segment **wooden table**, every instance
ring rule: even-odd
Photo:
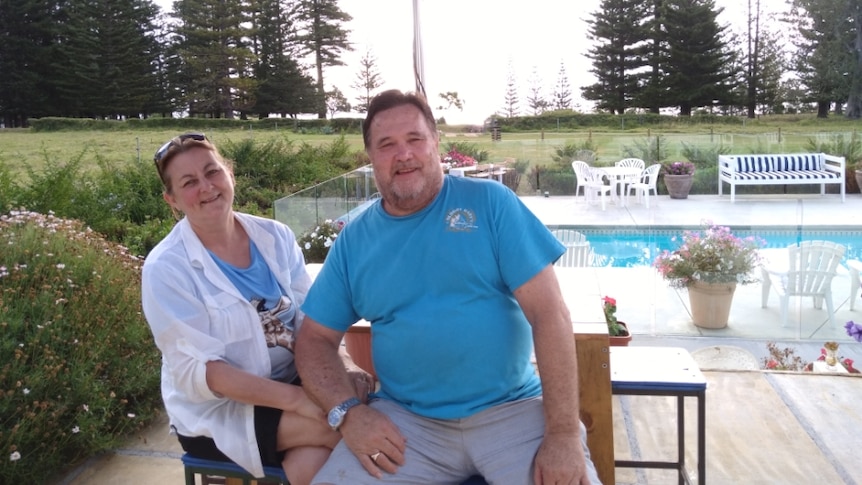
[[[677,460],[672,462],[668,461],[655,461],[615,460],[615,467],[638,468],[677,469],[679,484],[690,483],[685,466],[685,436],[684,397],[696,397],[698,406],[697,433],[698,485],[705,484],[705,401],[706,381],[698,366],[688,351],[682,348],[670,347],[611,347],[610,352],[611,381],[612,393],[618,395],[672,396],[677,398]]]

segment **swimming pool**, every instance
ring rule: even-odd
[[[663,250],[675,250],[680,244],[679,238],[685,230],[699,230],[700,228],[665,227],[659,228],[588,228],[573,226],[554,226],[549,229],[573,229],[585,234],[594,254],[593,266],[602,267],[627,267],[650,266],[654,260]],[[844,245],[846,249],[843,262],[854,259],[862,259],[862,230],[834,229],[836,230],[820,229],[812,230],[793,228],[731,228],[733,234],[739,237],[758,236],[766,242],[764,248],[783,248],[795,243],[808,240],[828,240]]]

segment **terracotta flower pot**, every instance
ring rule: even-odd
[[[677,175],[666,174],[662,176],[669,195],[673,199],[686,199],[688,196],[693,183],[693,174]]]
[[[632,335],[631,335],[625,322],[619,321],[617,323],[622,326],[625,330],[625,335],[612,336],[614,335],[609,336],[609,346],[627,346],[632,339]]]
[[[728,323],[730,308],[737,283],[706,283],[695,280],[688,288],[692,320],[695,325],[702,328],[717,329],[725,328]]]

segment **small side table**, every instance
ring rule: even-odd
[[[862,276],[859,275],[862,273],[862,261],[856,260],[851,260],[847,262],[850,275],[850,295],[849,310],[854,310],[856,300],[859,296],[860,284],[862,284]]]
[[[677,461],[649,461],[615,460],[615,466],[626,468],[641,468],[674,469],[678,470],[679,484],[690,483],[685,466],[685,438],[684,397],[697,397],[698,416],[697,421],[697,455],[698,485],[703,485],[705,481],[705,404],[706,380],[690,353],[683,348],[669,347],[648,347],[631,346],[627,347],[611,347],[610,358],[612,394],[623,395],[677,396]]]

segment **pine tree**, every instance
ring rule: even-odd
[[[317,108],[316,90],[314,80],[303,72],[296,59],[298,51],[296,41],[296,13],[282,0],[259,0],[257,9],[253,16],[254,32],[252,47],[256,60],[254,71],[254,76],[257,83],[252,111],[260,117],[266,117],[272,113],[294,117],[299,114],[316,112]]]
[[[507,77],[507,82],[503,108],[501,114],[507,118],[513,118],[519,114],[518,104],[519,102],[519,97],[517,91],[517,84],[513,66],[510,60],[509,67],[509,71]]]
[[[680,115],[690,117],[693,107],[712,106],[716,100],[729,98],[728,74],[724,68],[731,56],[722,37],[725,28],[718,26],[717,17],[721,10],[716,9],[713,0],[665,0],[661,11],[663,28],[666,33],[668,52],[665,73],[664,84],[667,93],[666,106],[678,106]]]
[[[556,110],[568,110],[572,108],[571,98],[572,92],[566,72],[564,63],[561,60],[558,76],[553,95],[553,108]]]
[[[645,65],[642,50],[646,36],[645,27],[646,3],[639,0],[602,0],[600,8],[589,21],[589,38],[593,43],[586,56],[592,60],[591,71],[599,81],[595,84],[582,88],[583,98],[597,102],[597,108],[620,114],[625,112],[638,88],[638,75],[634,72]]]
[[[797,49],[794,66],[798,76],[808,92],[809,99],[817,103],[818,117],[827,118],[830,106],[833,102],[837,105],[850,100],[853,90],[862,88],[862,28],[859,24],[862,19],[858,0],[793,0],[790,20],[795,26],[794,44]],[[853,103],[848,102],[848,117],[858,117],[852,105],[862,101],[857,93],[853,99]]]
[[[246,42],[251,34],[242,0],[222,0],[218,2],[203,0],[178,0],[175,4],[175,13],[180,23],[175,29],[178,37],[177,53],[181,61],[182,98],[191,116],[206,115],[216,118],[233,118],[236,112],[251,109],[252,95],[256,87],[251,76],[253,54]]]
[[[303,46],[302,54],[313,54],[315,62],[317,77],[317,91],[319,95],[318,115],[319,119],[325,119],[327,110],[324,100],[325,95],[323,67],[345,65],[340,59],[342,51],[353,51],[347,36],[349,32],[343,28],[343,23],[353,19],[339,8],[336,0],[298,0],[298,12],[302,25],[299,38]]]
[[[383,84],[383,82],[376,67],[376,59],[369,48],[360,61],[360,70],[356,75],[356,81],[350,86],[358,90],[362,93],[355,98],[358,103],[353,107],[358,113],[366,113],[375,90]]]
[[[529,93],[527,97],[528,105],[534,116],[541,115],[547,108],[549,104],[542,94],[542,82],[535,65],[528,81],[529,85]]]
[[[50,61],[54,50],[53,44],[58,37],[57,28],[59,24],[57,17],[61,11],[57,1],[33,1],[20,2],[0,1],[0,48],[0,112],[4,126],[9,127],[26,127],[30,117],[55,116],[59,114],[52,106],[56,96],[51,87],[52,80],[60,73],[53,72]]]

